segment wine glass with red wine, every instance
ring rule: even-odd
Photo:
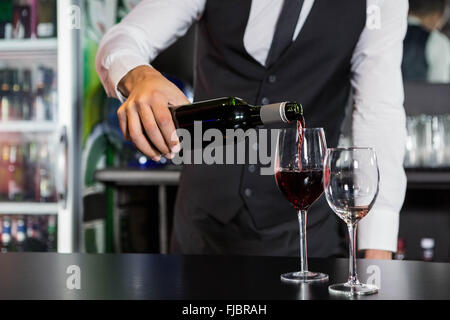
[[[329,293],[342,294],[349,296],[374,294],[379,291],[375,285],[361,283],[358,279],[356,269],[356,246],[355,246],[357,223],[368,214],[374,204],[378,194],[379,186],[379,173],[375,151],[370,148],[339,148],[337,149],[329,149],[325,158],[324,173],[324,188],[327,201],[332,209],[342,220],[346,222],[349,234],[349,255],[350,259],[349,264],[349,277],[348,282],[340,284],[336,284],[329,287]]]
[[[321,273],[312,272],[308,271],[306,236],[306,221],[307,211],[310,207],[323,193],[323,165],[327,147],[323,128],[304,128],[300,125],[296,128],[288,128],[280,130],[277,148],[277,155],[275,169],[275,174],[277,185],[281,191],[298,212],[298,218],[300,233],[300,251],[301,267],[300,271],[292,272],[280,275],[283,281],[297,283],[305,283],[321,281],[328,281],[328,275]]]

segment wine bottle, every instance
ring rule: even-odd
[[[13,17],[13,1],[11,0],[3,0],[1,1],[0,2],[0,39],[11,39],[12,37],[12,33],[13,27],[12,29]]]
[[[37,78],[36,90],[35,95],[34,112],[34,119],[38,121],[43,121],[47,120],[46,116],[50,107],[49,108],[48,95],[48,88],[46,84],[46,70],[42,67],[38,69]]]
[[[23,80],[22,87],[21,102],[20,104],[22,108],[21,112],[22,120],[31,120],[32,116],[33,102],[32,91],[31,93],[32,88],[32,84],[31,71],[27,69],[23,71]]]
[[[56,0],[38,0],[37,6],[37,10],[38,14],[37,19],[38,19],[37,24],[37,38],[50,38],[56,36]]]
[[[182,106],[170,108],[174,122],[177,128],[182,129],[186,129],[192,134],[194,131],[194,122],[198,121],[202,123],[202,129],[205,130],[212,128],[218,129],[223,132],[227,129],[247,129],[257,127],[261,125],[289,123],[295,121],[304,121],[303,116],[303,110],[300,104],[293,102],[283,102],[274,104],[259,106],[254,106],[249,104],[240,98],[232,97],[223,98],[199,102]]]
[[[47,222],[47,244],[46,242],[47,247],[47,251],[52,252],[56,250],[56,217],[54,216],[49,216]]]
[[[11,75],[10,70],[6,69],[2,70],[1,69],[0,76],[0,105],[1,109],[0,114],[1,112],[1,120],[6,121],[10,120],[10,118],[11,110],[10,110],[12,90],[11,85],[11,81],[10,77]]]
[[[21,85],[19,77],[19,70],[17,69],[12,69],[11,72],[11,77],[12,81],[11,86],[12,91],[11,98],[11,105],[10,109],[11,113],[11,118],[15,120],[21,120],[22,118],[21,94]]]
[[[23,158],[20,146],[15,145],[11,145],[10,148],[9,164],[8,168],[11,174],[11,178],[8,182],[8,196],[9,200],[14,201],[24,201],[24,181]]]
[[[11,250],[11,221],[9,217],[4,217],[2,222],[2,226],[1,243],[0,249],[2,253],[10,252]]]
[[[24,252],[25,250],[26,241],[26,237],[25,222],[23,217],[19,216],[17,220],[17,231],[15,239],[16,243],[16,248],[18,252]]]
[[[21,4],[19,1],[19,4],[14,5],[13,10],[13,37],[16,39],[26,39],[31,38],[31,7],[26,4]]]

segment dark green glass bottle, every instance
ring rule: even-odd
[[[254,128],[261,125],[289,123],[295,121],[299,121],[304,122],[302,105],[294,102],[283,102],[274,104],[259,106],[254,106],[249,104],[240,98],[230,97],[198,102],[188,105],[170,108],[176,127],[186,129],[192,133],[194,126],[194,122],[198,121],[202,123],[202,129],[205,130],[212,128],[218,129],[223,132],[227,129],[245,129]]]

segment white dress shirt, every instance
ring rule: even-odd
[[[359,224],[359,249],[375,249],[396,251],[399,222],[399,213],[403,203],[406,187],[406,180],[403,164],[406,137],[403,86],[401,69],[403,41],[407,26],[408,0],[368,0],[368,22],[362,33],[353,55],[351,84],[353,88],[354,105],[352,130],[354,145],[376,148],[380,173],[380,191],[375,205],[369,214]],[[96,67],[108,95],[124,100],[117,88],[118,83],[129,71],[140,65],[148,65],[161,52],[186,33],[190,26],[200,18],[205,7],[206,0],[143,0],[117,25],[110,29],[101,42],[97,57]],[[282,1],[264,0],[253,0],[250,15],[244,38],[244,45],[249,54],[264,66],[275,30],[277,19],[281,11]],[[294,35],[294,39],[301,35],[301,29],[315,1],[305,0]]]

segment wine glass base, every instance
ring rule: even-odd
[[[356,284],[351,284],[347,282],[348,283],[337,284],[329,286],[329,292],[333,294],[343,295],[350,296],[361,296],[374,294],[378,292],[378,287],[374,285],[370,284],[364,284],[360,283]]]
[[[324,282],[328,281],[329,277],[327,274],[322,273],[318,273],[307,271],[303,272],[299,271],[298,272],[294,272],[286,273],[281,275],[281,280],[285,282],[294,283],[303,283],[320,282]]]

